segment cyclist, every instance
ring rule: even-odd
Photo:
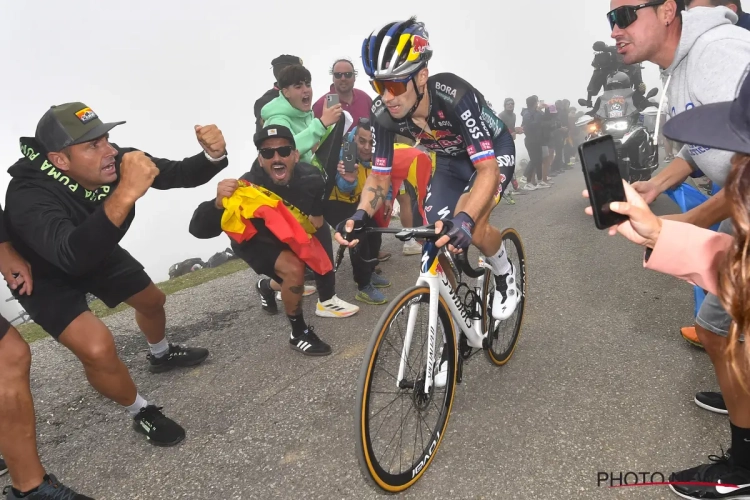
[[[445,234],[437,242],[438,248],[448,244],[448,250],[455,254],[463,252],[472,244],[482,252],[495,275],[496,287],[492,310],[495,320],[506,320],[513,314],[519,299],[515,281],[515,270],[507,257],[499,230],[489,225],[489,217],[513,177],[515,165],[515,147],[511,133],[474,87],[454,74],[444,73],[429,76],[427,65],[432,55],[428,34],[423,23],[412,19],[389,23],[365,39],[362,46],[362,58],[365,71],[378,95],[371,108],[371,128],[373,135],[372,175],[367,178],[358,209],[352,216],[337,226],[336,240],[340,245],[355,246],[359,240],[345,241],[341,235],[363,227],[385,200],[390,186],[390,174],[396,134],[412,138],[436,154],[436,167],[425,199],[425,216],[429,224],[435,224],[436,232]]]

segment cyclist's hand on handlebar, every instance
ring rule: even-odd
[[[436,245],[439,249],[448,243],[448,250],[454,254],[459,254],[464,252],[471,245],[472,239],[472,234],[475,224],[472,218],[464,212],[460,212],[453,219],[444,221],[437,221],[435,225],[436,234],[444,234],[441,238],[437,240]]]
[[[351,217],[340,222],[336,227],[335,239],[340,245],[350,247],[356,246],[359,241],[358,239],[351,239],[354,233],[363,228],[369,218],[368,214],[362,209],[358,209]]]

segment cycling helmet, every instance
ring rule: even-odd
[[[622,72],[617,72],[608,78],[606,86],[607,90],[626,89],[631,88],[631,81],[629,77],[626,73]]]
[[[415,16],[407,20],[388,23],[378,30],[372,32],[370,36],[363,41],[362,50],[362,59],[365,72],[371,79],[387,80],[392,79],[407,79],[426,66],[432,55],[428,34],[425,29],[424,23],[417,22]]]

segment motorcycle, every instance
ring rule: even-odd
[[[621,175],[631,183],[651,179],[651,175],[659,167],[658,142],[654,132],[658,118],[658,104],[650,99],[658,93],[658,89],[652,88],[645,97],[653,105],[641,111],[635,106],[632,96],[636,92],[632,89],[621,89],[607,90],[601,95],[599,108],[595,114],[587,114],[578,119],[574,125],[585,129],[585,141],[606,135],[611,135],[615,143]],[[587,100],[579,99],[580,106],[591,106]]]

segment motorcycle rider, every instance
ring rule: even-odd
[[[605,92],[613,90],[631,90],[631,80],[628,75],[621,71],[615,73],[608,78],[605,88]],[[632,95],[628,96],[628,92],[623,92],[625,98],[631,97],[633,103],[638,110],[640,112],[654,105],[645,96],[646,85],[641,82],[636,90],[632,91]],[[600,106],[602,96],[599,96],[596,101],[592,110],[585,114],[592,116],[596,116]]]

